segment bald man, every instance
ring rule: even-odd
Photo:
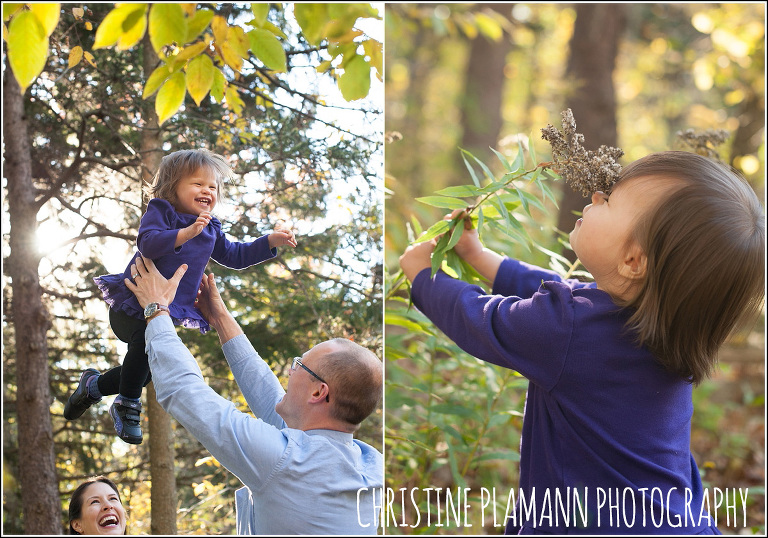
[[[144,309],[147,320],[146,348],[158,403],[203,444],[207,450],[245,485],[236,492],[237,534],[329,534],[356,535],[377,533],[384,480],[382,453],[352,436],[362,421],[374,411],[382,395],[382,363],[372,352],[349,340],[338,338],[318,344],[292,361],[286,390],[252,346],[219,295],[212,273],[203,277],[197,306],[219,336],[223,352],[253,414],[243,413],[207,385],[194,358],[178,336],[166,308],[171,303],[186,268],[183,264],[169,281],[163,277],[149,259],[139,258],[131,271],[135,279],[125,281]]]

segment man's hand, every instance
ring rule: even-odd
[[[195,305],[200,311],[206,320],[215,328],[216,321],[229,315],[228,310],[215,284],[213,273],[207,275],[203,275],[197,297],[195,301]]]
[[[170,305],[173,301],[180,281],[188,268],[187,264],[182,264],[176,271],[172,278],[168,280],[159,272],[151,259],[140,257],[136,259],[136,263],[131,265],[131,274],[134,275],[133,282],[129,279],[124,279],[126,286],[135,294],[140,305],[145,308],[147,304],[154,302],[165,305]]]
[[[431,257],[436,245],[436,240],[432,240],[410,245],[399,259],[401,267],[407,279],[412,282],[419,272],[426,268],[431,268]]]

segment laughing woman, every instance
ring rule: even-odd
[[[107,534],[122,535],[126,534],[127,514],[120,497],[116,484],[104,476],[97,476],[88,479],[77,487],[72,495],[69,506],[69,533],[73,535],[94,535]]]

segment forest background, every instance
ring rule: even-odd
[[[107,410],[114,397],[106,397],[74,422],[63,419],[63,407],[85,367],[107,370],[121,362],[126,346],[115,339],[107,322],[107,307],[92,279],[99,274],[122,273],[134,250],[136,231],[145,206],[141,185],[152,177],[161,157],[175,150],[205,147],[226,157],[238,176],[226,189],[215,210],[230,238],[247,242],[271,231],[281,220],[293,226],[299,246],[280,250],[276,259],[239,272],[211,263],[219,289],[253,345],[285,382],[291,358],[332,337],[349,337],[382,355],[383,94],[383,6],[374,4],[167,4],[112,3],[4,4],[3,135],[3,534],[65,534],[70,493],[84,478],[103,473],[118,484],[129,513],[128,534],[234,534],[234,491],[242,484],[157,405],[151,383],[143,393],[144,442],[136,447],[117,439]],[[216,334],[178,329],[212,387],[244,411],[249,411],[224,360]],[[356,435],[383,450],[382,413],[378,408]]]
[[[500,178],[521,147],[527,170],[552,157],[539,131],[549,123],[560,129],[560,112],[570,107],[589,150],[604,144],[624,149],[623,165],[654,151],[673,149],[696,151],[677,135],[691,128],[696,135],[723,128],[730,134],[718,148],[719,158],[740,170],[765,202],[765,6],[757,3],[721,4],[395,4],[386,7],[385,90],[386,144],[385,258],[386,262],[385,345],[387,384],[385,396],[387,486],[398,493],[387,533],[444,534],[502,534],[503,521],[495,527],[487,507],[484,528],[477,517],[472,527],[458,526],[443,497],[442,527],[436,528],[435,492],[428,507],[425,493],[401,501],[399,492],[431,487],[454,491],[467,487],[474,514],[479,514],[480,489],[503,491],[495,509],[502,519],[509,489],[517,487],[519,446],[526,381],[512,372],[478,361],[461,351],[416,310],[409,307],[407,291],[398,278],[398,257],[412,240],[454,208],[445,196],[485,175],[480,162]],[[765,313],[752,326],[741,329],[721,352],[718,373],[695,389],[691,448],[706,488],[749,488],[746,518],[725,525],[726,511],[719,509],[718,527],[726,533],[765,533]],[[520,207],[513,215],[522,226],[509,237],[495,229],[487,229],[482,238],[490,249],[565,273],[573,258],[563,239],[588,201],[558,181],[549,181],[557,206],[535,184],[516,183],[530,201],[529,214]],[[542,208],[533,207],[533,199],[542,199]],[[440,190],[447,194],[438,201],[433,195]],[[432,526],[426,525],[428,508],[432,515]],[[527,245],[520,230],[531,238]]]

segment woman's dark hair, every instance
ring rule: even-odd
[[[639,294],[628,306],[635,309],[628,323],[640,342],[648,346],[665,368],[697,384],[710,374],[716,363],[717,351],[733,330],[758,313],[765,296],[764,278],[766,238],[764,210],[750,185],[736,172],[723,164],[693,153],[678,151],[669,151],[649,155],[632,163],[622,170],[620,181],[638,177],[670,178],[681,181],[681,187],[637,222],[634,238],[647,255],[648,271]]]
[[[69,520],[69,534],[74,535],[81,534],[75,530],[72,525],[72,521],[80,518],[82,514],[83,500],[86,488],[92,484],[97,482],[101,482],[106,484],[115,491],[122,505],[122,500],[116,484],[111,480],[104,476],[94,476],[81,483],[74,491],[71,496],[68,512]]]

